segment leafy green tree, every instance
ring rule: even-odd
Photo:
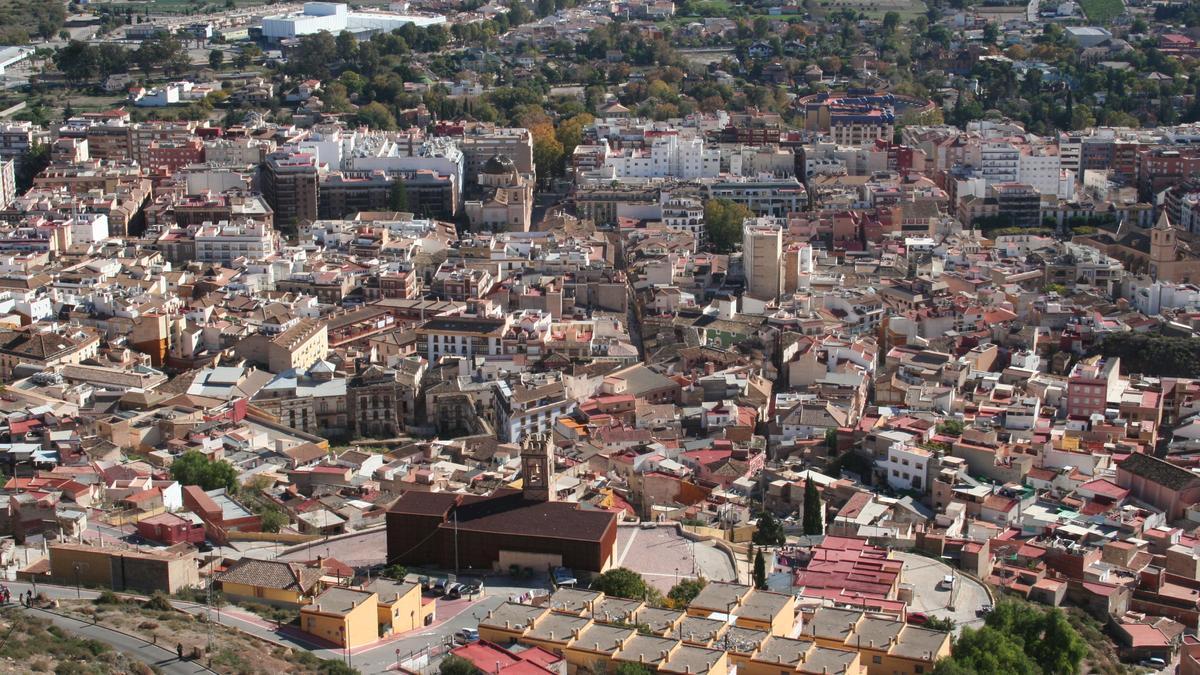
[[[964,424],[962,421],[954,419],[946,419],[937,425],[936,429],[937,433],[952,436],[961,436],[964,430]]]
[[[705,231],[710,242],[716,251],[720,253],[729,253],[735,250],[741,243],[744,221],[751,216],[750,210],[744,205],[735,203],[727,199],[708,200],[705,204]]]
[[[55,52],[54,59],[55,65],[67,80],[76,85],[90,80],[96,77],[99,72],[98,52],[92,45],[76,40],[71,40],[68,44]]]
[[[454,655],[449,655],[440,662],[439,667],[439,671],[440,675],[476,675],[479,671],[472,662],[464,658]]]
[[[889,35],[894,34],[899,27],[901,18],[898,12],[892,11],[888,11],[884,16],[882,26],[885,33]]]
[[[407,576],[408,572],[405,566],[397,564],[393,564],[385,569],[383,572],[383,576],[396,580],[402,580]]]
[[[623,661],[620,661],[611,670],[612,675],[650,675],[651,671],[643,664]]]
[[[955,619],[948,618],[930,617],[923,627],[933,630],[944,632],[953,632],[956,624]]]
[[[357,119],[360,124],[364,124],[373,129],[388,131],[396,129],[396,121],[391,111],[384,105],[378,102],[372,102],[358,108]]]
[[[999,27],[994,23],[988,22],[990,23],[985,24],[983,31],[983,39],[986,44],[992,45],[996,43],[1000,36]]]
[[[556,137],[561,145],[564,157],[571,155],[577,145],[581,142],[583,135],[583,130],[594,121],[593,116],[587,113],[579,113],[562,122],[556,129]]]
[[[1118,333],[1106,337],[1095,351],[1107,358],[1116,357],[1121,358],[1121,370],[1125,373],[1138,373],[1159,377],[1164,376],[1195,377],[1200,376],[1200,342],[1191,338],[1167,336],[1155,333]]]
[[[684,608],[697,596],[706,584],[706,581],[702,578],[696,579],[684,579],[673,586],[668,592],[667,597],[672,607],[679,608]]]
[[[1088,651],[1087,645],[1058,608],[1044,610],[1034,605],[1010,600],[999,603],[989,615],[984,626],[977,630],[965,628],[954,644],[951,657],[938,662],[934,672],[938,675],[957,675],[969,673],[991,673],[1006,674],[1045,673],[1055,675],[1068,675],[1076,673]]]
[[[609,596],[632,599],[644,599],[654,597],[661,601],[661,596],[658,591],[649,586],[639,574],[627,568],[621,567],[605,572],[592,581],[592,588],[602,592]]]
[[[825,444],[828,449],[830,455],[836,455],[838,451],[838,430],[835,428],[826,429],[824,436]]]
[[[753,563],[753,577],[755,587],[760,590],[766,590],[767,586],[767,578],[765,560],[762,550],[758,549],[755,555]]]
[[[224,53],[219,49],[212,49],[209,54],[208,59],[209,66],[214,70],[219,70],[224,62]]]
[[[262,532],[277,533],[291,522],[283,512],[276,508],[269,508],[262,511],[259,515],[261,523]]]
[[[403,212],[407,212],[409,208],[409,200],[406,186],[404,181],[397,176],[393,181],[389,195],[389,207],[392,211]]]
[[[777,546],[785,544],[786,536],[783,527],[782,522],[769,511],[764,510],[759,514],[756,529],[752,537],[753,543],[757,545]]]
[[[1046,673],[1073,673],[1078,672],[1080,664],[1089,651],[1086,642],[1070,624],[1064,612],[1056,607],[1044,612],[1042,636],[1034,644],[1032,652],[1035,659]]]
[[[823,502],[816,486],[811,477],[807,477],[805,484],[802,523],[804,535],[819,535],[823,533]]]
[[[237,481],[237,472],[229,462],[223,460],[217,461],[211,460],[201,452],[192,450],[186,452],[171,464],[171,474],[173,479],[184,485],[196,485],[206,490],[224,488],[231,491],[236,489]]]
[[[294,57],[289,60],[288,69],[294,75],[300,78],[315,78],[321,80],[327,79],[331,73],[331,66],[337,58],[338,54],[336,39],[326,30],[313,34],[301,36],[299,40],[299,44]]]
[[[50,146],[46,144],[35,144],[26,151],[18,165],[16,184],[18,191],[23,192],[27,190],[32,186],[34,178],[44,170],[50,164]]]
[[[147,77],[157,68],[162,68],[164,72],[182,72],[190,63],[187,51],[179,40],[172,35],[163,33],[145,41],[141,45],[133,54],[133,60]]]
[[[344,63],[352,62],[357,57],[357,41],[353,34],[347,31],[342,31],[335,37],[335,44],[338,58]]]
[[[1040,672],[1036,663],[1024,651],[1020,643],[988,625],[979,629],[965,628],[959,638],[955,641],[951,657],[938,662],[934,670],[934,675],[944,675],[966,673],[1005,675],[1026,675]]]

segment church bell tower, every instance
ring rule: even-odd
[[[526,500],[543,502],[552,500],[551,485],[554,469],[553,444],[549,433],[533,433],[526,436],[522,443],[521,458],[523,495]]]

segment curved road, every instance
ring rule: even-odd
[[[179,659],[176,653],[127,634],[99,625],[92,624],[52,612],[34,608],[27,608],[16,604],[17,608],[29,615],[43,619],[81,638],[93,639],[106,644],[114,649],[155,668],[161,672],[176,675],[206,675],[214,672],[197,663]]]
[[[350,656],[354,666],[366,674],[384,672],[394,666],[398,655],[442,646],[449,642],[459,629],[476,626],[480,618],[512,597],[539,586],[536,582],[511,584],[498,580],[487,585],[485,596],[475,602],[459,604],[446,610],[451,615],[428,627],[389,638],[352,650]],[[214,672],[191,662],[179,661],[175,653],[118,631],[41,610],[20,608],[48,619],[78,635],[97,639],[121,651],[173,675],[186,675]],[[342,660],[347,656],[343,650],[311,642],[296,632],[285,632],[275,625],[258,619],[243,611],[219,611],[202,604],[172,599],[175,608],[193,615],[206,615],[221,624],[281,646],[309,651],[321,659]],[[74,599],[78,595],[74,587],[38,584],[37,591],[50,599]],[[32,589],[32,585],[24,582],[6,582],[14,596]],[[77,592],[81,599],[94,599],[100,594],[94,590],[83,589]]]

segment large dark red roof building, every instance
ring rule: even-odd
[[[613,512],[583,509],[577,504],[551,501],[548,483],[552,476],[552,448],[547,438],[529,438],[522,449],[523,490],[502,489],[487,495],[421,492],[406,492],[387,514],[387,555],[389,564],[429,565],[458,570],[504,568],[512,564],[541,567],[546,564],[560,565],[579,570],[602,571],[610,565],[616,540],[617,516]]]

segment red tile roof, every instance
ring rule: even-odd
[[[858,594],[868,598],[886,598],[898,579],[902,565],[901,561],[888,559],[888,551],[868,544],[865,540],[845,537],[829,536],[819,547],[812,549],[813,556],[806,566],[795,574],[795,585],[804,587],[814,594],[822,595],[821,591]]]

